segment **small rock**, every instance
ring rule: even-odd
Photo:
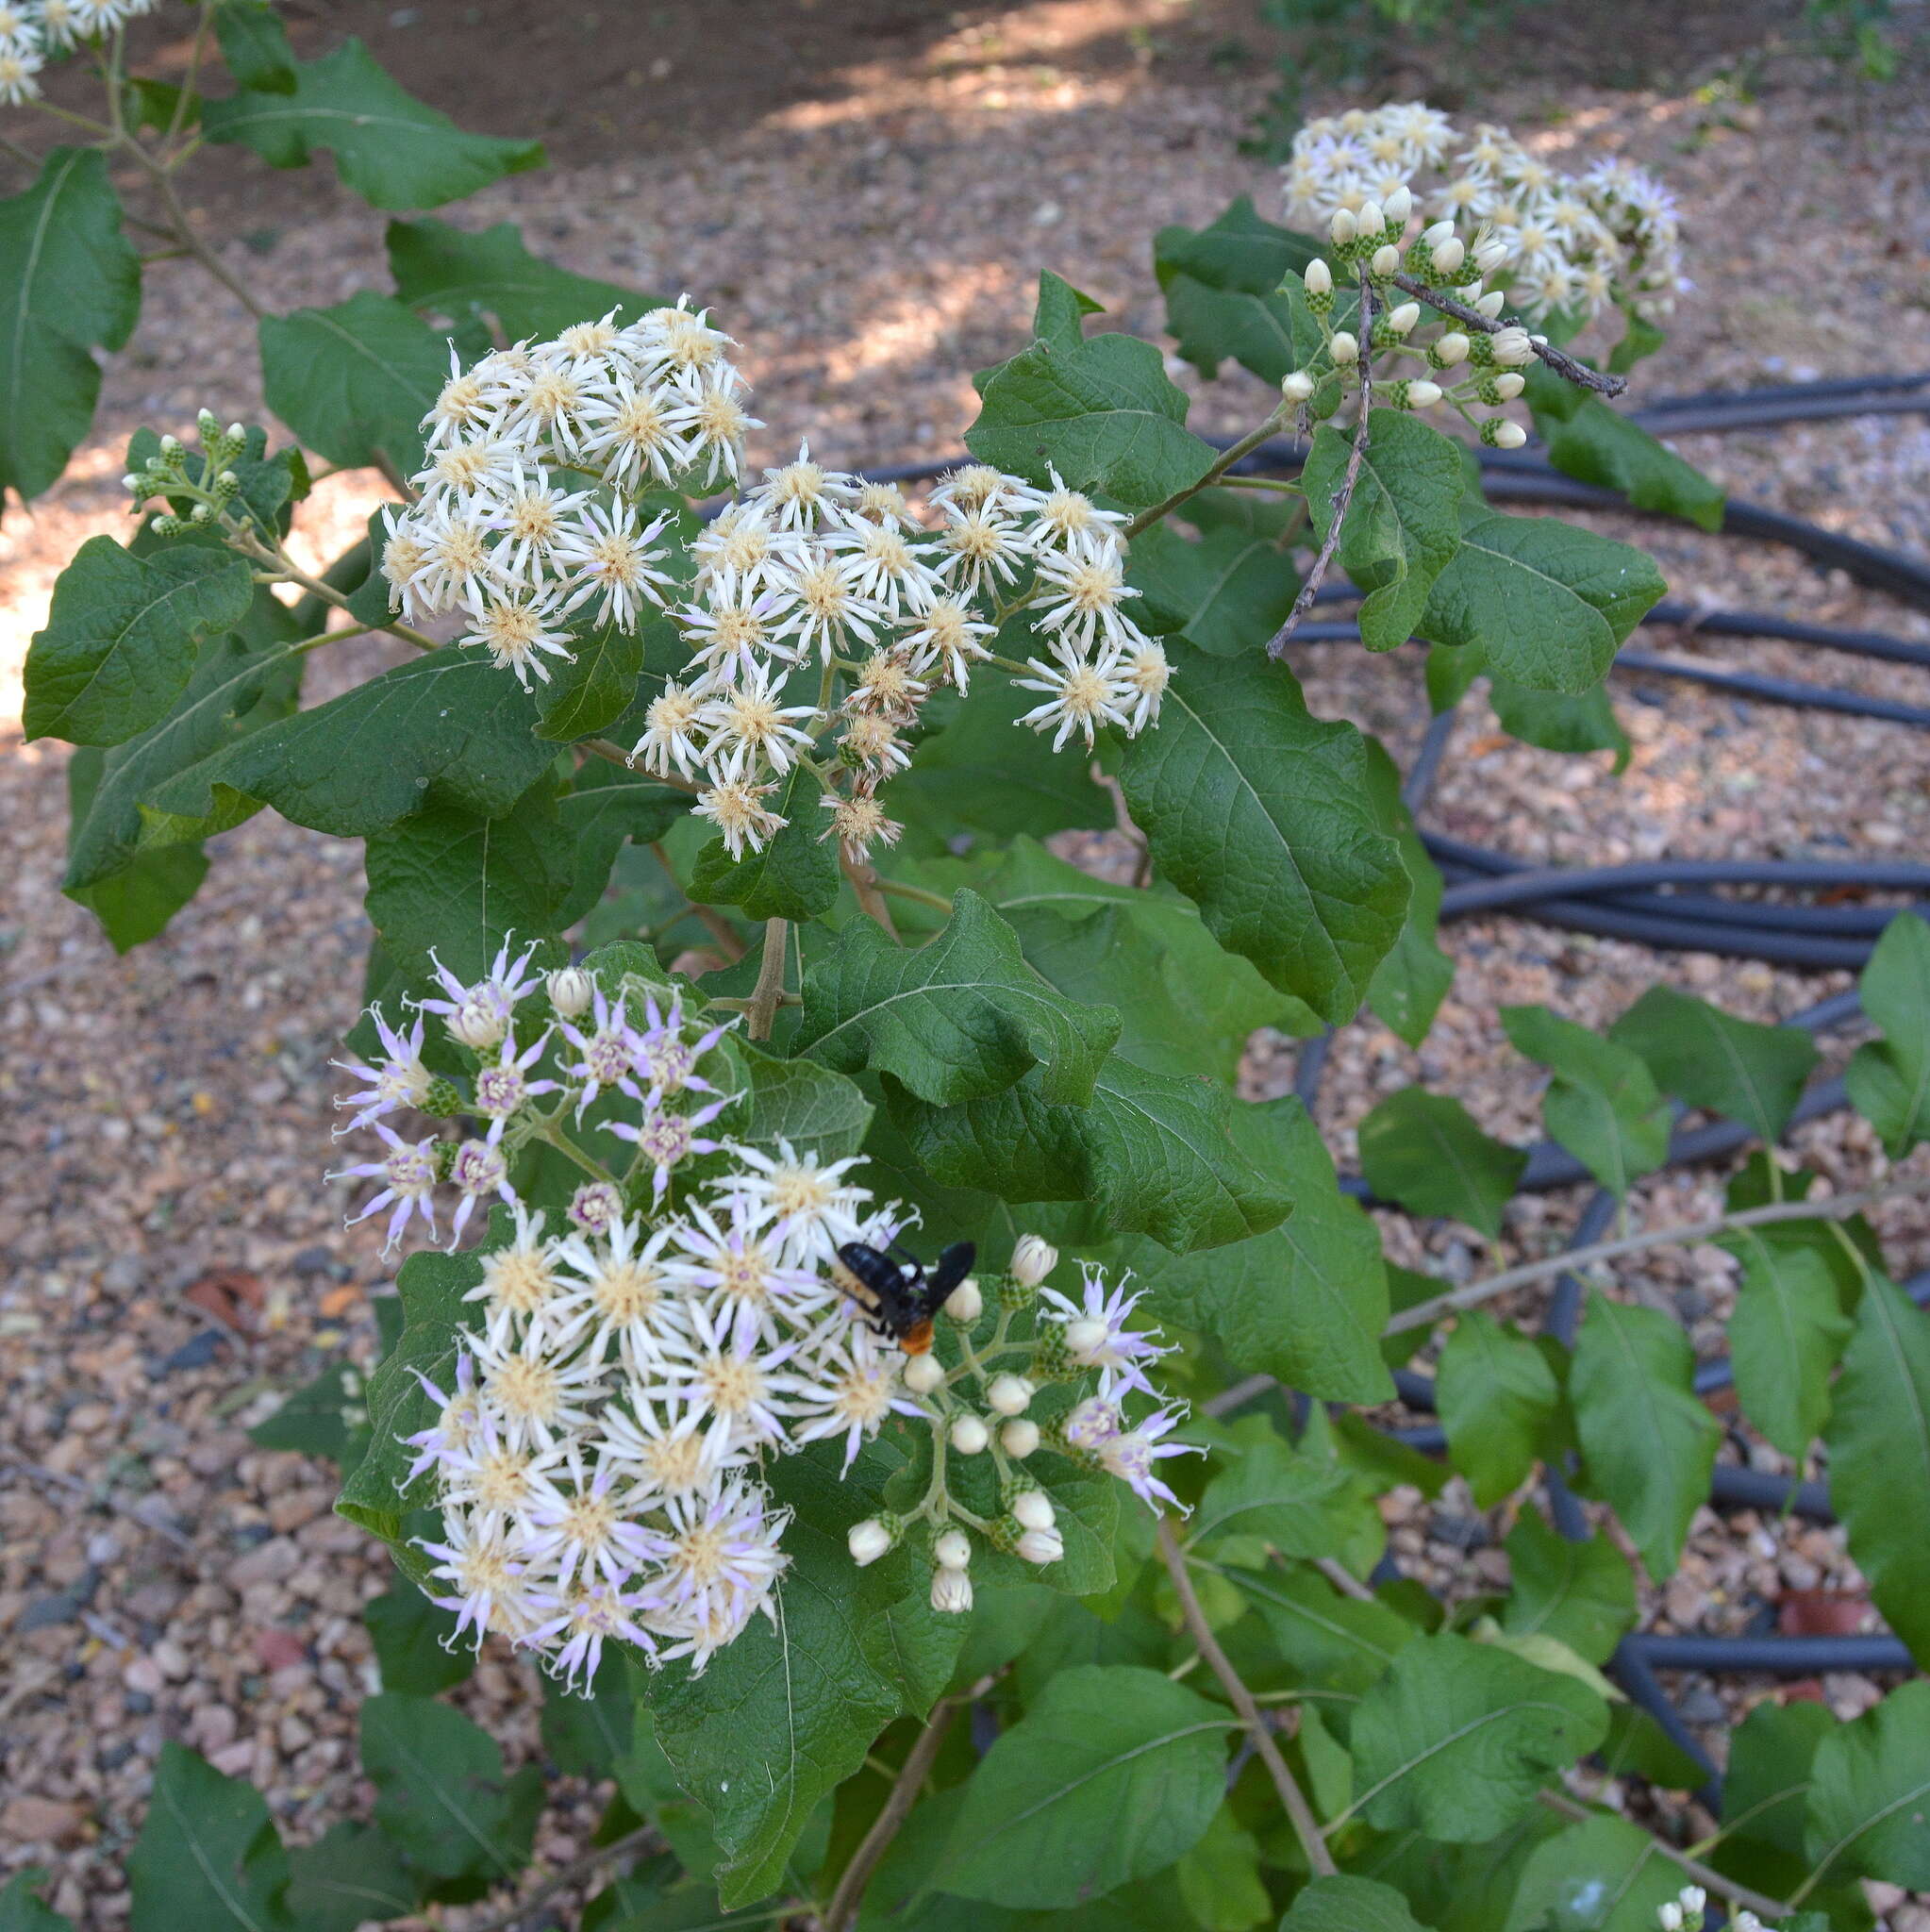
[[[1489,1533],[1487,1524],[1478,1517],[1437,1513],[1430,1527],[1433,1538],[1466,1552],[1483,1548],[1489,1541]]]
[[[0,1813],[0,1834],[17,1842],[67,1844],[78,1837],[87,1818],[87,1807],[77,1803],[54,1800],[32,1794],[23,1794],[12,1799]]]
[[[131,1293],[141,1287],[145,1272],[145,1259],[138,1255],[126,1254],[114,1257],[102,1271],[101,1285],[106,1291],[116,1294]]]
[[[177,1682],[187,1679],[191,1667],[191,1659],[183,1649],[170,1639],[164,1638],[154,1646],[150,1656],[168,1680]]]
[[[317,1245],[306,1248],[295,1254],[289,1264],[291,1273],[299,1279],[330,1274],[335,1264],[335,1257],[327,1246]]]
[[[75,1622],[92,1598],[99,1579],[99,1571],[91,1569],[86,1575],[64,1591],[35,1599],[28,1604],[14,1627],[22,1634]]]
[[[321,1486],[290,1491],[276,1497],[269,1505],[268,1514],[271,1524],[277,1533],[289,1532],[315,1519],[330,1509],[333,1498],[330,1491]]]
[[[160,1375],[209,1366],[229,1344],[227,1339],[210,1328],[198,1333],[160,1361],[155,1372]]]
[[[225,1579],[230,1588],[240,1592],[255,1585],[283,1580],[292,1574],[302,1558],[294,1541],[285,1537],[278,1537],[261,1543],[236,1559],[228,1568]]]
[[[307,1652],[302,1641],[292,1631],[277,1626],[272,1626],[255,1633],[256,1650],[264,1669],[275,1672],[303,1664],[307,1661]]]
[[[203,1704],[192,1712],[189,1724],[190,1738],[204,1756],[210,1756],[235,1740],[239,1730],[239,1721],[235,1712],[225,1705]]]
[[[277,1728],[277,1740],[282,1751],[290,1755],[299,1752],[314,1740],[315,1734],[312,1728],[297,1716],[291,1714],[281,1720]]]
[[[215,1769],[231,1777],[247,1776],[250,1773],[254,1762],[255,1747],[252,1740],[241,1740],[228,1745],[209,1757],[209,1761]]]
[[[122,1672],[122,1682],[127,1690],[152,1697],[162,1690],[165,1680],[162,1671],[152,1656],[135,1657]]]
[[[1684,1723],[1693,1726],[1728,1724],[1731,1714],[1719,1696],[1707,1688],[1697,1686],[1689,1689],[1679,1697],[1677,1707]]]

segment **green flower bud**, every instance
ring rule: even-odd
[[[463,1097],[453,1082],[442,1076],[436,1076],[430,1080],[423,1094],[421,1105],[422,1111],[434,1118],[449,1118],[463,1110]]]

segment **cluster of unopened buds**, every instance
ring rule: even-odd
[[[1563,174],[1525,149],[1506,128],[1483,123],[1467,134],[1436,109],[1412,101],[1309,121],[1298,133],[1284,175],[1289,212],[1323,225],[1338,214],[1361,217],[1372,206],[1389,215],[1394,244],[1409,206],[1422,222],[1460,225],[1472,237],[1470,251],[1522,310],[1548,317],[1561,312],[1585,322],[1614,302],[1648,316],[1667,312],[1683,283],[1679,224],[1673,197],[1655,178],[1622,158],[1604,159],[1580,177]],[[1396,197],[1406,197],[1399,222],[1390,215]]]
[[[480,979],[441,973],[406,1028],[372,1012],[382,1051],[371,1063],[344,1062],[357,1085],[342,1132],[371,1128],[387,1145],[381,1158],[346,1167],[337,1178],[372,1184],[356,1219],[387,1211],[391,1248],[415,1220],[438,1233],[438,1194],[454,1194],[453,1249],[478,1205],[507,1208],[480,1250],[473,1324],[446,1369],[421,1378],[436,1418],[406,1440],[417,1453],[408,1478],[443,1514],[441,1536],[423,1542],[444,1606],[458,1616],[458,1635],[499,1632],[572,1684],[588,1681],[607,1641],[633,1644],[652,1665],[687,1657],[698,1672],[760,1613],[773,1617],[788,1518],[761,1479],[771,1457],[824,1439],[840,1440],[847,1468],[891,1415],[924,1418],[946,1451],[991,1454],[1012,1472],[1048,1438],[1114,1472],[1150,1501],[1171,1493],[1153,1474],[1176,1420],[1169,1408],[1130,1429],[1119,1406],[1163,1349],[1125,1325],[1135,1299],[1089,1277],[1083,1304],[1050,1293],[1040,1340],[1007,1339],[1056,1258],[1040,1242],[1022,1244],[987,1357],[972,1357],[963,1316],[984,1306],[968,1279],[950,1305],[968,1359],[1014,1362],[980,1390],[985,1415],[967,1411],[932,1355],[907,1355],[882,1331],[838,1251],[852,1241],[886,1251],[916,1220],[906,1208],[877,1202],[854,1174],[858,1158],[741,1143],[725,1131],[736,1095],[729,1018],[721,1024],[686,1012],[679,990],[636,974],[568,967],[539,974],[506,945]],[[1027,1561],[1053,1563],[1062,1553],[1049,1498],[1012,1473],[1005,1516],[973,1525]],[[942,1477],[924,1513],[934,1523],[935,1606],[962,1611],[970,1603],[969,1545],[943,1507]],[[559,1212],[535,1208],[518,1190],[539,1147],[584,1175]],[[1025,1416],[1040,1381],[1097,1374],[1098,1391],[1046,1428]],[[464,1064],[460,1082],[425,1064],[427,1025]],[[904,1534],[880,1520],[852,1536],[867,1562]],[[411,1139],[397,1125],[425,1115],[456,1130]]]
[[[983,1289],[970,1277],[955,1289],[942,1308],[956,1366],[947,1367],[938,1349],[908,1357],[902,1376],[930,1420],[933,1465],[924,1498],[907,1513],[880,1513],[853,1526],[848,1539],[852,1558],[863,1568],[914,1537],[932,1561],[931,1604],[938,1612],[961,1613],[972,1608],[973,1539],[1036,1565],[1057,1562],[1064,1554],[1053,1502],[1022,1467],[1041,1446],[1121,1479],[1152,1507],[1179,1501],[1156,1472],[1161,1459],[1199,1450],[1166,1439],[1184,1418],[1184,1409],[1160,1401],[1145,1369],[1170,1351],[1157,1341],[1157,1332],[1128,1325],[1140,1295],[1108,1284],[1103,1269],[1084,1263],[1078,1299],[1044,1285],[1058,1264],[1057,1252],[1035,1234],[1018,1241],[990,1315]],[[953,1460],[990,1456],[1002,1510],[987,1516],[966,1507],[949,1475]],[[1056,1385],[1074,1395],[1042,1421],[1030,1412],[1042,1390]],[[1151,1410],[1131,1422],[1127,1403]]]
[[[130,472],[122,479],[139,511],[155,499],[166,499],[172,507],[155,515],[152,525],[157,536],[174,536],[188,528],[219,525],[231,511],[240,491],[240,477],[231,466],[246,448],[246,432],[239,422],[223,430],[212,412],[203,408],[197,417],[198,457],[172,434],[160,437],[158,450],[138,472]]]
[[[1683,1888],[1675,1899],[1668,1901],[1655,1909],[1660,1932],[1702,1932],[1706,1905],[1706,1891],[1699,1886],[1690,1885]],[[1764,1932],[1762,1922],[1746,1909],[1738,1914],[1736,1920],[1737,1932]]]
[[[0,0],[0,105],[21,106],[42,93],[38,77],[49,50],[60,51],[97,39],[153,10],[157,0]]]

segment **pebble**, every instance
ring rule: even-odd
[[[294,1541],[288,1537],[278,1537],[260,1543],[239,1557],[227,1567],[225,1580],[235,1591],[243,1591],[257,1585],[280,1581],[291,1575],[301,1562],[301,1553]]]

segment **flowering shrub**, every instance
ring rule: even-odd
[[[341,1060],[340,1186],[402,1259],[373,1372],[339,1363],[255,1432],[341,1465],[341,1511],[392,1549],[398,1581],[369,1613],[384,1687],[361,1713],[374,1816],[285,1846],[259,1796],[170,1743],[131,1868],[135,1932],[317,1932],[477,1902],[526,1867],[543,1784],[439,1698],[485,1645],[544,1664],[547,1760],[617,1785],[597,1848],[484,1924],[537,1923],[548,1897],[611,1869],[585,1926],[1065,1924],[1696,1927],[1710,1899],[1792,1926],[1865,1923],[1859,1878],[1926,1885],[1922,1686],[1840,1725],[1818,1706],[1761,1707],[1733,1739],[1725,1794],[1620,1691],[1639,1561],[1657,1583],[1673,1571],[1722,1441],[1675,1324],[1606,1291],[1608,1262],[1670,1241],[1719,1239],[1739,1262],[1734,1381],[1748,1426],[1799,1462],[1822,1441],[1852,1550],[1893,1631],[1924,1645],[1930,1322],[1886,1276],[1857,1193],[1818,1194],[1772,1150],[1802,1100],[1814,1043],[1656,988],[1600,1038],[1535,1007],[1504,1015],[1513,1044],[1549,1072],[1545,1124],[1607,1208],[1668,1158],[1673,1102],[1726,1115],[1760,1141],[1716,1223],[1625,1234],[1448,1286],[1392,1267],[1299,1101],[1247,1102],[1233,1083],[1254,1028],[1312,1038],[1369,1008],[1419,1045],[1454,974],[1434,935],[1441,890],[1383,749],[1348,722],[1314,718],[1282,657],[1318,591],[1348,585],[1369,650],[1423,641],[1439,705],[1485,675],[1507,729],[1563,750],[1616,741],[1602,677],[1663,581],[1639,550],[1484,500],[1477,452],[1542,436],[1554,463],[1657,512],[1717,524],[1715,488],[1611,408],[1679,278],[1667,196],[1619,164],[1566,183],[1493,128],[1466,137],[1418,105],[1311,125],[1289,170],[1318,239],[1234,208],[1154,244],[1172,338],[1205,375],[1232,358],[1266,385],[1258,422],[1227,449],[1196,437],[1155,344],[1085,327],[1095,304],[1045,274],[1028,346],[981,377],[967,460],[921,493],[797,458],[751,473],[749,396],[720,314],[563,273],[504,229],[392,223],[393,293],[273,316],[185,222],[174,176],[208,143],[293,168],[322,152],[376,207],[435,208],[541,157],[530,144],[467,136],[397,88],[358,44],[298,60],[262,0],[208,0],[184,86],[130,76],[135,0],[0,8],[6,98],[81,129],[1,211],[0,481],[30,497],[88,434],[99,368],[133,329],[141,280],[115,179],[144,183],[141,217],[258,310],[267,401],[294,441],[214,415],[133,439],[131,536],[81,546],[28,657],[26,729],[74,744],[68,889],[123,949],[153,937],[195,893],[216,836],[262,808],[365,846],[368,1008]],[[1386,1566],[1380,1496],[1445,1476],[1368,1425],[1415,1349],[1434,1341],[1447,1459],[1483,1508],[1508,1504],[1511,1590],[1447,1608]],[[1380,1203],[1498,1236],[1526,1162],[1446,1096],[1406,1088],[1361,1124],[1362,1185]],[[1896,1160],[1925,1136],[1930,926],[1901,916],[1874,951],[1847,1091]],[[313,459],[383,471],[396,499],[319,575],[288,551]],[[1482,1305],[1592,1269],[1581,1329],[1532,1337]],[[302,702],[308,656],[371,631],[394,643],[391,666],[325,703]],[[1137,884],[1082,872],[1043,841],[1083,828],[1132,844]],[[1698,1843],[1617,1801],[1640,1779],[1714,1807]],[[49,63],[98,65],[107,118],[36,106]],[[53,1924],[27,1873],[0,1900],[7,1924]],[[1623,322],[1600,368],[1573,348],[1615,309]]]

